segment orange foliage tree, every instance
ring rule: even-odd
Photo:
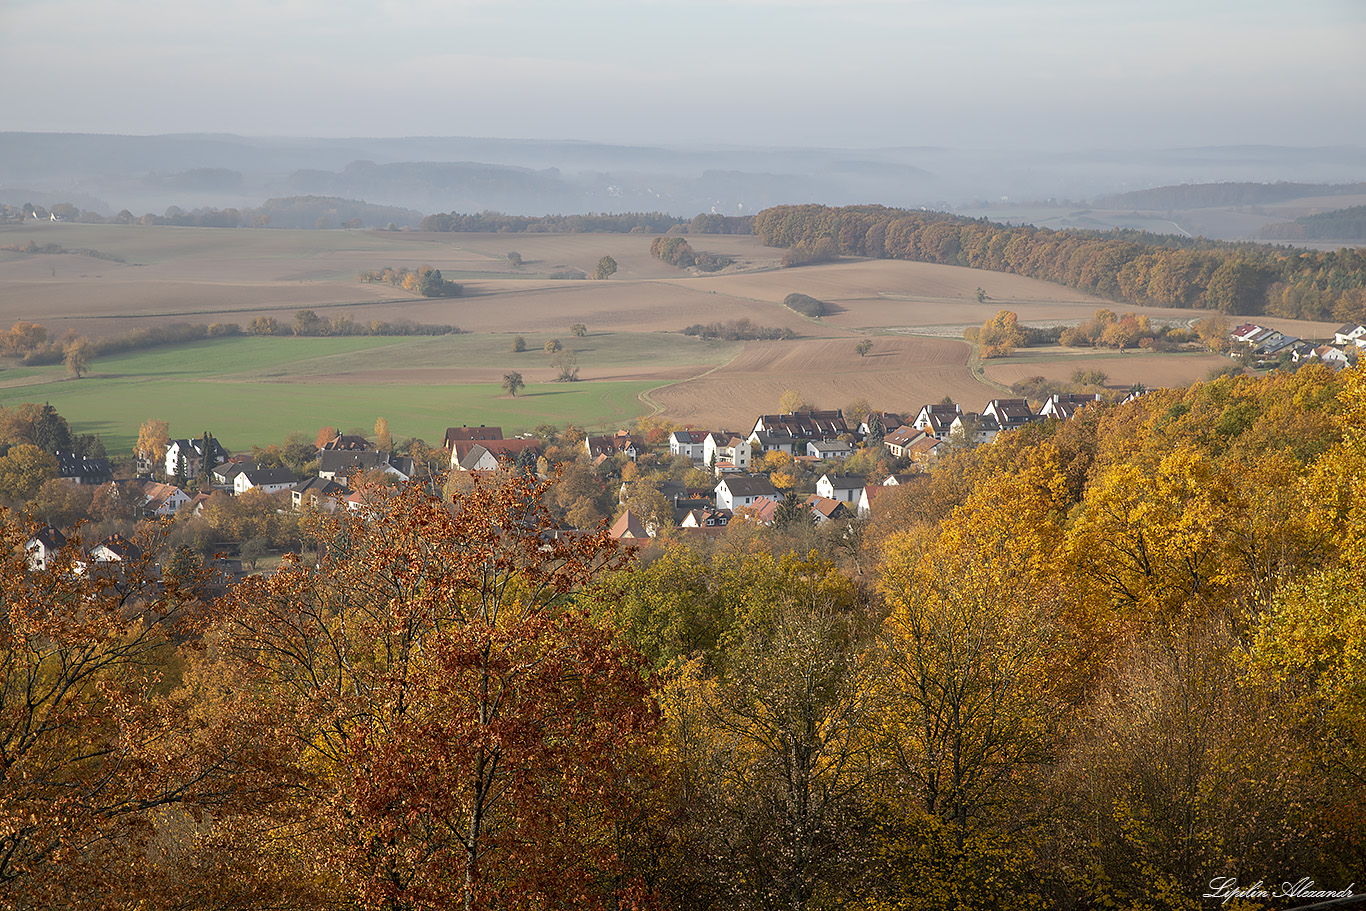
[[[292,850],[302,832],[318,840],[304,876],[372,907],[585,907],[628,902],[633,893],[617,859],[615,823],[630,819],[632,803],[653,777],[643,748],[657,720],[640,660],[573,604],[575,594],[591,577],[624,561],[606,533],[565,537],[554,533],[539,484],[524,477],[478,484],[449,505],[414,488],[375,490],[365,513],[319,519],[323,554],[316,568],[289,563],[278,574],[237,587],[221,630],[220,680],[256,692],[262,718],[273,720],[272,737],[290,749],[299,796],[268,840],[271,821],[260,820],[255,838],[237,845],[264,867]]]

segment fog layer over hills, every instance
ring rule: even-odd
[[[513,214],[658,211],[686,217],[705,212],[748,215],[772,205],[807,202],[841,205],[864,203],[945,209],[1028,200],[1080,200],[1157,186],[1228,181],[1346,183],[1366,180],[1366,150],[1354,147],[1308,148],[1250,146],[1139,151],[1070,150],[1054,152],[940,148],[802,149],[719,147],[639,147],[576,142],[458,138],[341,139],[251,138],[227,135],[130,136],[41,133],[0,133],[0,203],[50,205],[63,202],[108,215],[121,211],[160,214],[173,205],[182,209],[260,206],[268,198],[309,195],[342,197],[429,213],[497,211]]]

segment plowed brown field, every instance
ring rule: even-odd
[[[115,336],[137,328],[174,322],[232,322],[244,326],[264,314],[288,327],[298,309],[369,320],[401,320],[454,325],[505,351],[511,334],[564,337],[569,347],[583,346],[581,380],[659,381],[650,404],[675,421],[740,429],[758,412],[774,410],[784,389],[798,389],[810,403],[837,408],[861,397],[877,408],[905,411],[947,396],[972,409],[1001,393],[999,387],[973,379],[962,331],[1007,308],[1031,325],[1084,322],[1100,307],[1189,323],[1209,314],[1201,311],[1129,308],[1033,279],[950,266],[880,260],[852,260],[788,270],[778,268],[782,253],[748,236],[690,236],[694,250],[734,256],[737,264],[721,274],[697,276],[650,257],[651,235],[569,234],[432,234],[417,232],[255,230],[44,224],[0,228],[0,245],[36,243],[96,251],[124,261],[78,254],[30,254],[0,251],[0,332],[18,319],[40,321],[54,338],[68,333]],[[987,366],[986,378],[1005,385],[1037,374],[1066,381],[1077,366],[1105,370],[1112,386],[1188,383],[1227,361],[1213,356],[1128,354],[1059,351],[1025,352]],[[377,384],[486,383],[500,380],[502,367],[454,354],[445,368],[417,340],[397,341],[380,365],[366,362],[365,379],[347,373],[348,381]],[[800,337],[790,342],[749,342],[733,361],[718,364],[735,349],[654,347],[658,339],[694,344],[672,335],[689,325],[743,319],[760,326],[789,328]],[[431,265],[466,287],[460,299],[429,300],[383,285],[358,283],[358,271]],[[829,313],[817,321],[800,316],[780,304],[793,291],[827,302]],[[604,254],[616,259],[619,271],[608,281],[549,279],[556,272],[591,272]],[[1333,325],[1266,319],[1262,323],[1311,339],[1331,334]],[[609,347],[567,340],[574,322],[615,339]],[[271,375],[272,382],[340,382],[339,375]],[[539,361],[525,376],[530,383],[551,378]],[[867,336],[876,346],[867,357],[858,357],[854,344]],[[504,257],[515,249],[524,265],[514,270]]]
[[[861,397],[880,410],[907,411],[948,395],[964,406],[978,409],[998,393],[974,380],[968,368],[969,350],[967,343],[942,339],[878,337],[866,358],[858,356],[853,339],[750,343],[735,360],[707,374],[658,390],[651,395],[666,417],[686,425],[747,429],[757,413],[774,412],[785,389],[797,389],[808,403],[824,408],[841,407]]]
[[[1016,353],[1009,358],[984,362],[985,374],[991,380],[1006,386],[1036,376],[1063,382],[1068,382],[1075,370],[1100,370],[1108,376],[1108,387],[1122,389],[1138,383],[1150,388],[1184,386],[1204,379],[1212,369],[1228,366],[1232,363],[1228,358],[1209,353],[1154,354],[1144,351],[1098,353],[1091,349],[1038,349]]]

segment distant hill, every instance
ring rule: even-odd
[[[284,228],[345,227],[349,221],[364,227],[384,227],[391,223],[399,227],[419,225],[423,216],[419,211],[399,207],[375,205],[360,201],[333,197],[299,196],[269,199],[261,207],[243,214],[252,221],[262,216],[268,216],[270,227]]]
[[[1354,206],[1337,210],[1301,217],[1290,223],[1265,226],[1260,230],[1260,238],[1270,240],[1316,240],[1358,242],[1366,241],[1366,206]]]
[[[1269,183],[1235,183],[1230,182],[1168,186],[1095,197],[1091,206],[1108,209],[1127,208],[1158,211],[1235,206],[1260,205],[1310,197],[1366,194],[1366,183],[1338,184],[1314,184],[1283,182]]]
[[[962,149],[926,145],[854,149],[676,145],[671,147],[553,140],[464,137],[250,137],[216,134],[146,136],[0,132],[0,203],[46,207],[68,203],[109,216],[121,211],[159,216],[173,207],[182,211],[254,208],[264,200],[299,196],[336,197],[430,213],[496,211],[514,215],[657,212],[689,218],[699,213],[746,217],[771,206],[815,201],[830,205],[880,203],[905,208],[948,209],[1002,204],[1014,200],[1120,200],[1130,210],[1141,203],[1136,195],[1105,196],[1134,187],[1174,187],[1179,200],[1153,197],[1165,191],[1142,191],[1144,207],[1181,208],[1201,186],[1219,187],[1208,204],[1245,205],[1270,193],[1312,193],[1366,178],[1366,151],[1352,147],[1313,148],[1258,146],[1155,150],[1021,149],[1005,140],[988,148]],[[1254,236],[1258,224],[1239,234]]]

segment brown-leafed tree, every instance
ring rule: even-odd
[[[150,883],[165,870],[155,863],[194,816],[230,804],[236,785],[258,790],[242,754],[256,749],[246,729],[205,724],[188,700],[174,694],[177,644],[196,632],[203,612],[187,585],[151,583],[153,541],[143,539],[139,550],[117,541],[123,560],[103,562],[88,556],[74,537],[39,570],[31,566],[24,545],[32,530],[6,518],[0,525],[0,590],[5,600],[0,645],[0,906],[18,908],[131,908],[156,891]],[[222,722],[244,716],[225,711]]]
[[[324,552],[316,567],[290,563],[270,578],[249,580],[234,592],[221,631],[220,679],[235,692],[255,692],[270,739],[290,749],[298,797],[287,813],[262,816],[233,850],[241,868],[277,869],[282,863],[301,864],[298,876],[377,909],[519,906],[596,907],[620,901],[629,889],[614,847],[614,821],[628,818],[637,795],[653,779],[643,746],[657,719],[638,657],[614,643],[612,633],[574,606],[573,595],[590,578],[624,560],[607,534],[557,536],[542,502],[544,486],[522,477],[498,484],[476,483],[451,506],[412,487],[372,491],[369,510],[323,520],[317,532]]]

